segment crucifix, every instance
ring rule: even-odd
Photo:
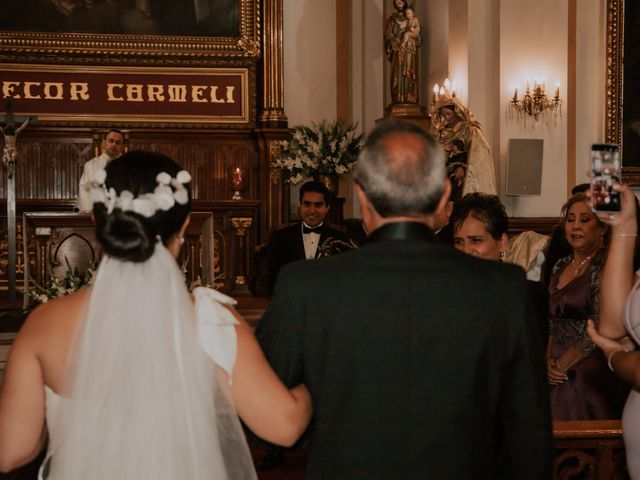
[[[7,97],[3,131],[4,137],[4,144],[2,160],[5,166],[7,175],[7,228],[8,250],[8,264],[7,268],[8,280],[9,303],[12,308],[15,308],[16,298],[16,209],[15,186],[15,168],[18,157],[17,138],[21,131],[31,122],[37,120],[37,117],[29,116],[15,116],[13,112],[13,97]],[[20,126],[16,129],[16,122],[22,122]]]

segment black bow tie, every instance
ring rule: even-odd
[[[303,234],[315,233],[320,234],[322,233],[323,227],[322,225],[314,227],[307,227],[307,226],[303,224]]]

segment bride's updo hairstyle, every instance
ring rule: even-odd
[[[149,215],[143,215],[130,209],[123,209],[116,205],[111,212],[104,202],[94,201],[93,209],[96,225],[96,235],[104,250],[108,255],[123,260],[135,262],[144,262],[153,254],[158,236],[165,245],[180,229],[190,211],[191,205],[191,183],[185,183],[184,187],[188,196],[185,203],[175,202],[172,207],[166,210],[158,209],[152,210]],[[107,163],[105,168],[106,176],[104,183],[106,190],[114,189],[118,196],[129,191],[136,199],[145,194],[153,194],[159,183],[157,177],[162,171],[175,179],[182,168],[167,156],[157,153],[145,151],[131,151]],[[175,193],[175,185],[167,185]]]

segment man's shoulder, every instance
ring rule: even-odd
[[[276,250],[288,250],[297,240],[298,235],[301,241],[302,234],[300,224],[299,223],[287,224],[276,227],[276,229],[271,232],[267,243],[267,247],[272,253]]]
[[[340,226],[335,224],[329,224],[329,223],[325,225],[325,235],[330,236],[337,239],[346,239],[347,237],[346,233],[346,229],[344,229]]]
[[[272,232],[270,236],[272,239],[293,234],[293,233],[300,232],[301,234],[301,222],[294,222],[277,226]]]

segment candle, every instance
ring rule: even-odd
[[[445,90],[449,91],[450,89],[451,83],[449,79],[445,79],[444,84]]]
[[[243,187],[243,174],[242,170],[238,167],[236,167],[232,174],[232,179],[231,183],[234,190],[241,190]]]
[[[438,98],[439,85],[436,83],[433,88],[433,103],[435,104],[437,102]]]

